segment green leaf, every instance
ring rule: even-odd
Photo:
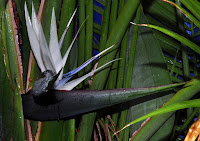
[[[86,0],[86,17],[88,17],[86,21],[86,34],[85,41],[86,39],[85,46],[85,56],[84,60],[85,58],[84,62],[91,58],[92,56],[93,35],[93,1],[91,0]],[[90,71],[92,68],[92,63],[90,63],[90,64],[86,66],[85,71],[86,73]],[[85,85],[88,85],[88,80],[90,79],[86,79],[85,81]]]
[[[66,0],[64,0],[62,6],[60,18],[59,24],[58,37],[59,41],[64,31],[65,30],[69,20],[70,20],[71,17],[75,9],[76,3],[76,1]],[[72,34],[73,36],[74,26],[74,21],[76,20],[72,20],[72,21],[66,34],[64,39],[62,48],[61,49],[61,53],[63,57],[66,51],[70,45],[72,41],[73,37]],[[66,67],[64,69],[64,73],[68,72],[69,70],[69,63],[70,57],[67,61],[66,65],[65,65]]]
[[[109,19],[110,15],[111,0],[110,0],[106,1],[106,3],[104,13],[102,16],[103,16],[102,23],[102,28],[100,40],[100,44],[99,47],[100,45],[99,51],[103,51],[105,48],[106,50],[105,46],[108,36]]]
[[[176,103],[168,105],[169,106],[164,106],[161,108],[145,115],[129,123],[129,125],[131,125],[143,120],[147,119],[147,118],[160,115],[166,113],[179,110],[182,109],[194,107],[200,107],[200,99],[196,99],[194,100],[190,100]]]
[[[157,30],[166,34],[167,35],[168,35],[181,42],[186,45],[192,49],[197,53],[200,54],[200,47],[193,42],[182,36],[172,31],[165,28],[160,27],[158,26],[146,24],[139,24],[137,25],[149,27]],[[133,22],[132,24],[134,24]]]
[[[78,66],[82,65],[84,63],[85,57],[85,48],[86,50],[85,44],[86,40],[85,35],[85,22],[84,22],[86,17],[85,16],[85,1],[81,0],[78,0],[79,7],[78,12],[79,10],[79,25],[83,24],[83,28],[81,30],[79,34],[78,47],[79,45],[78,54]],[[78,77],[83,76],[84,74],[84,70],[86,69],[82,69],[82,70],[78,72]],[[80,83],[79,86],[79,88],[83,88],[83,83]]]
[[[187,16],[191,21],[194,22],[194,24],[200,28],[200,23],[198,19],[196,19],[196,17],[194,17],[192,14],[183,8],[184,8],[174,3],[167,0],[165,0],[165,2],[166,2],[174,6],[180,10],[180,12],[182,12],[184,15]],[[163,0],[164,1],[164,0]]]
[[[62,6],[60,19],[59,26],[58,38],[60,39],[60,38],[66,27],[70,18],[73,13],[75,9],[76,3],[76,1],[66,0],[64,0]],[[73,141],[75,140],[75,118],[71,118],[71,119],[66,120],[63,122],[62,135],[62,140]],[[66,34],[64,39],[63,44],[61,51],[61,54],[64,55],[64,54],[68,48],[71,43],[73,35],[74,24],[74,20],[73,20],[69,27],[69,28]],[[73,47],[69,55],[70,55],[69,59],[67,61],[66,66],[64,70],[64,72],[66,72],[70,69],[73,69],[75,66],[76,68],[76,60],[74,59],[76,57],[76,53],[74,50],[77,48]],[[71,63],[73,65],[70,65],[70,61]],[[74,58],[72,58],[73,56]]]
[[[161,23],[158,23],[162,26],[166,26],[171,28],[172,30],[177,31],[178,31],[177,24],[177,19],[176,14],[175,7],[173,7],[166,3],[161,1],[162,0],[145,0],[144,2],[143,0],[143,5],[144,11],[148,13],[147,16],[149,16],[155,20],[155,19]]]
[[[0,48],[1,58],[1,74],[0,78],[2,89],[1,88],[2,100],[3,100],[1,104],[2,108],[2,112],[3,132],[3,140],[24,140],[25,136],[24,129],[24,123],[22,109],[21,97],[21,93],[23,93],[22,75],[21,60],[20,53],[18,43],[16,36],[17,36],[16,25],[15,26],[12,4],[10,0],[6,5],[6,10],[5,8],[4,14],[2,18],[2,24],[1,22],[2,28],[2,34],[3,46],[2,44],[0,45],[1,49]],[[17,131],[16,129],[17,126]]]
[[[180,0],[180,2],[184,4],[192,13],[193,15],[197,17],[197,19],[200,19],[200,15],[198,11],[200,10],[199,3],[200,5],[199,1],[195,0]]]
[[[75,139],[75,120],[76,119],[72,118],[70,119],[69,119],[65,121],[64,120],[63,129],[62,140],[65,141],[74,141]]]
[[[0,107],[0,140],[3,140],[4,136],[3,121],[3,101],[4,95],[2,94],[6,93],[10,93],[8,92],[11,91],[9,81],[7,77],[4,61],[4,58],[3,53],[4,55],[2,40],[2,34],[0,34],[0,42],[1,40],[0,45],[0,73],[1,74],[0,77],[0,104],[1,102]],[[2,30],[2,18],[4,7],[4,1],[2,0],[0,2],[1,3],[0,10],[0,33]]]
[[[193,97],[196,93],[200,91],[200,86],[199,88],[200,83],[199,76],[190,81],[189,83],[185,85],[183,89],[179,90],[166,104],[165,102],[165,106],[169,105],[173,103],[177,103],[183,101],[188,100]],[[148,122],[148,124],[144,124],[146,125],[140,130],[140,134],[136,134],[133,139],[136,140],[140,140],[147,132],[151,132],[151,130],[155,128],[155,126],[161,122],[163,122],[170,117],[173,113],[174,112],[170,112],[159,116],[152,117]],[[145,140],[149,138],[145,137],[146,138]],[[155,124],[150,124],[153,123]],[[157,122],[158,121],[160,122]]]
[[[170,72],[172,81],[175,82],[182,82],[183,80],[179,78],[182,77],[183,77],[183,65],[179,61],[175,60],[171,57],[169,56],[177,56],[177,59],[180,59],[182,57],[181,50],[181,43],[167,35],[162,33],[163,32],[158,31],[153,29],[153,31],[164,53],[168,53],[164,55],[167,65],[168,69]],[[147,14],[145,16],[149,23],[163,27],[165,27],[166,26],[162,24]],[[167,25],[171,28],[172,30],[171,25]],[[180,28],[176,27],[176,31],[177,30]],[[176,77],[179,76],[181,77]],[[171,16],[173,16],[172,14]],[[178,32],[180,32],[179,30]]]
[[[164,57],[162,53],[161,49],[154,35],[153,34],[151,29],[145,28],[141,28],[140,26],[139,30],[135,57],[132,75],[132,82],[131,86],[134,88],[141,87],[145,87],[159,85],[170,84],[171,82],[170,76],[165,63]],[[154,97],[148,97],[138,100],[141,101],[137,104],[132,104],[135,105],[131,107],[129,111],[129,121],[131,121],[145,114],[158,108],[159,107],[169,99],[169,98],[173,95],[168,93],[165,97],[164,93],[163,96],[158,98]],[[145,133],[145,135],[141,136],[140,140],[144,141],[151,138],[151,140],[162,140],[167,139],[168,136],[171,132],[173,125],[174,116],[173,118],[172,116],[164,125],[164,122],[160,122],[156,126],[156,123],[152,123],[150,124],[155,126],[154,127],[150,132]],[[139,122],[135,126],[131,127],[131,134],[138,130],[143,122]],[[140,23],[142,23],[147,22],[143,13],[141,14]],[[160,132],[159,130],[157,134],[156,132],[160,127]],[[137,133],[140,134],[140,132]]]
[[[39,134],[39,139],[40,141],[44,141],[48,140],[49,141],[62,140],[62,131],[63,121],[61,120],[59,121],[54,121],[42,122],[40,130],[41,130]]]
[[[123,67],[125,71],[124,75],[123,86],[125,88],[131,88],[132,75],[134,62],[135,58],[135,53],[138,36],[138,27],[134,27],[132,26],[127,32],[125,35],[121,44],[122,49],[123,49],[122,53],[126,51],[129,53],[124,54],[123,58],[126,58],[126,65],[124,66]],[[129,118],[128,120],[129,114],[128,110],[129,111],[126,107],[128,107],[128,103],[125,103],[122,108],[122,110],[124,106],[126,109],[122,111],[119,120],[119,128],[121,128],[126,124],[129,122]],[[124,140],[128,140],[129,136],[129,129],[127,129],[123,132],[120,132],[119,134],[119,138]],[[138,24],[140,20],[141,10],[141,3],[139,7],[138,7],[135,19],[136,24],[137,22]],[[128,41],[128,45],[127,43]],[[130,44],[130,48],[129,46]]]
[[[128,0],[126,4],[123,8],[123,9],[118,18],[115,25],[114,25],[111,33],[108,38],[105,48],[107,48],[121,41],[122,38],[127,28],[132,17],[136,11],[139,4],[140,4],[140,0],[134,1],[136,0]],[[79,134],[81,137],[80,141],[89,140],[91,139],[91,134],[93,131],[94,120],[96,116],[96,113],[89,113],[91,114],[87,114],[82,117],[83,118],[81,122],[84,126],[81,126],[79,133]],[[109,68],[100,72],[94,77],[93,82],[91,86],[91,89],[95,89],[99,90],[104,88],[109,72],[110,69]],[[116,50],[113,50],[113,51],[104,57],[100,60],[98,65],[101,66],[107,62],[114,59],[115,53],[116,55]],[[85,129],[87,128],[87,133],[85,133]]]

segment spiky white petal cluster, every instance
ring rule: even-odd
[[[79,32],[80,28],[79,29],[72,42],[65,54],[63,58],[62,58],[60,50],[61,49],[64,38],[65,35],[74,16],[76,12],[76,9],[74,12],[68,23],[68,24],[59,42],[58,41],[57,31],[56,20],[54,9],[53,8],[52,14],[50,32],[50,39],[49,46],[48,46],[43,30],[41,23],[37,20],[37,18],[33,4],[32,6],[32,19],[30,19],[29,13],[27,9],[26,2],[25,4],[25,16],[27,28],[30,44],[38,65],[41,70],[41,72],[43,72],[47,70],[51,70],[57,73],[57,74],[60,72],[59,76],[57,80],[54,85],[55,89],[60,90],[71,90],[88,77],[92,75],[94,73],[115,60],[111,61],[100,67],[81,77],[76,79],[69,82],[66,82],[73,77],[74,73],[75,74],[85,67],[95,59],[108,50],[114,46],[110,47],[101,52],[87,61],[83,64],[77,68],[63,75],[63,69],[65,65],[70,51],[72,47]],[[59,71],[62,70],[61,72]]]

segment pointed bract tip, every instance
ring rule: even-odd
[[[139,26],[148,26],[148,24],[137,24],[133,22],[130,22],[131,24]]]

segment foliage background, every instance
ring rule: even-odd
[[[95,75],[91,86],[88,86],[87,80],[76,88],[85,90],[92,89],[96,89],[100,90],[104,89],[148,87],[169,84],[173,82],[180,82],[191,80],[191,86],[177,93],[170,101],[172,103],[187,100],[193,97],[199,90],[199,83],[198,78],[192,79],[199,73],[199,55],[182,43],[156,30],[146,27],[141,27],[129,24],[131,20],[136,23],[147,23],[163,27],[181,35],[198,44],[199,40],[199,31],[197,26],[199,21],[199,14],[194,11],[199,9],[199,2],[196,0],[178,0],[172,1],[181,6],[192,14],[197,20],[195,24],[183,15],[179,10],[167,3],[159,0],[143,0],[142,2],[138,0],[95,0],[56,0],[58,1],[49,0],[44,2],[44,6],[42,11],[41,20],[47,41],[49,40],[49,33],[52,8],[54,7],[56,15],[58,27],[59,39],[64,29],[75,8],[78,7],[78,13],[70,27],[64,41],[63,52],[67,49],[79,25],[87,18],[85,25],[82,29],[70,55],[70,59],[67,64],[65,70],[66,72],[80,65],[85,61],[92,56],[92,49],[100,51],[112,45],[117,43],[117,48],[103,57],[99,61],[99,66],[115,58],[122,58],[121,62],[116,62],[110,67]],[[5,140],[92,140],[122,140],[126,141],[131,138],[133,133],[140,128],[142,122],[135,124],[119,133],[117,136],[113,136],[114,132],[124,127],[127,123],[158,108],[166,102],[176,92],[172,91],[166,93],[158,93],[154,97],[148,96],[98,111],[82,115],[75,116],[63,121],[39,122],[23,120],[21,98],[20,94],[32,86],[40,73],[34,59],[29,59],[30,51],[30,47],[24,17],[24,0],[12,1],[8,1],[0,0],[1,33],[0,52],[0,98],[1,102],[0,111],[0,139]],[[181,134],[185,135],[194,117],[198,115],[198,108],[191,108],[186,111],[179,111],[175,114],[169,113],[151,118],[136,135],[131,139],[138,140],[177,140]],[[36,11],[39,11],[40,0],[26,0],[30,14],[32,1]],[[86,73],[92,68],[91,64],[77,75],[80,76]],[[98,22],[97,16],[93,17],[93,15],[98,15],[102,21]],[[20,52],[22,53],[22,64],[21,63]],[[23,63],[23,80],[22,77],[22,65]],[[180,128],[180,123],[184,125]]]

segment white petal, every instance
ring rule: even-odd
[[[31,47],[34,55],[36,59],[38,65],[42,72],[46,70],[42,60],[41,55],[40,45],[37,38],[34,30],[33,29],[29,15],[29,13],[27,9],[26,2],[25,4],[25,15],[27,30],[28,34]]]
[[[54,83],[54,88],[56,88],[59,84],[59,83],[63,76],[63,68],[59,71],[61,72],[57,72],[60,73],[57,79]]]
[[[40,28],[39,33],[39,42],[41,47],[41,51],[43,62],[45,66],[46,70],[54,70],[52,71],[56,72],[55,66],[51,55],[50,52],[49,48],[48,47],[44,33],[42,27],[41,23],[39,21],[39,30]]]
[[[49,47],[51,55],[53,59],[53,61],[55,65],[56,73],[58,73],[61,69],[63,66],[62,58],[61,53],[59,47],[57,33],[56,19],[54,10],[53,8],[52,15],[51,23],[50,36],[50,40]]]
[[[67,32],[72,21],[74,17],[77,10],[77,8],[76,8],[69,21],[67,25],[65,30],[62,35],[59,42],[59,47],[61,50],[62,46],[66,32]]]
[[[59,79],[60,81],[62,79],[63,75],[63,67],[58,77],[58,81]],[[55,86],[57,86],[59,82],[59,81],[58,82]]]
[[[117,60],[118,60],[120,59],[116,59],[114,60],[113,60],[96,69],[85,75],[81,77],[71,81],[67,83],[63,86],[59,88],[56,89],[58,90],[71,90],[83,81],[88,77],[92,75],[96,72],[98,71],[107,65]]]
[[[32,4],[32,26],[34,31],[35,31],[37,39],[39,40],[39,27],[37,18],[36,14],[33,3]]]
[[[63,58],[63,68],[65,66],[69,53],[77,37],[79,32],[80,32],[81,27],[82,27],[86,20],[84,20],[84,21],[81,25],[76,34],[73,40],[65,54]]]

